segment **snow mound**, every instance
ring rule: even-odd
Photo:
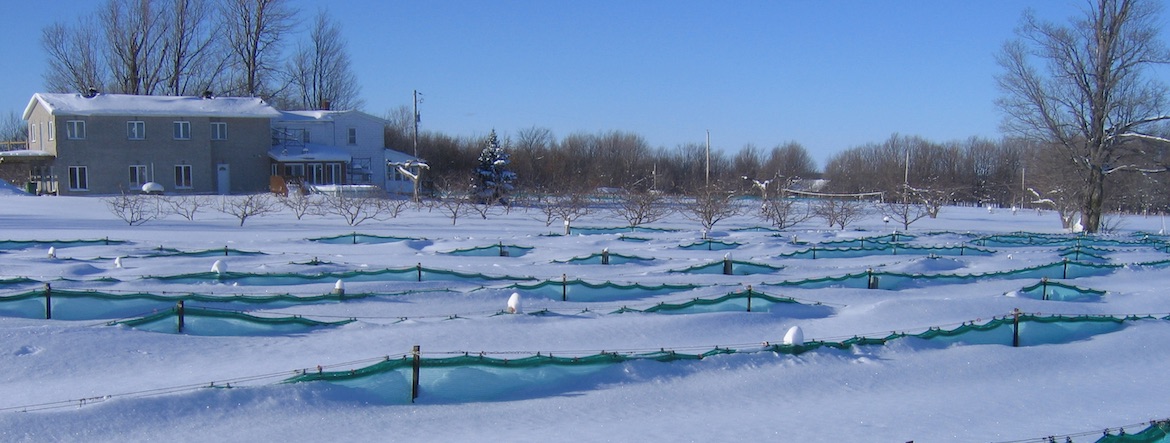
[[[29,195],[26,191],[0,178],[0,196],[12,195],[16,195],[23,196]]]

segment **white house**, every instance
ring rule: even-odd
[[[328,183],[316,183],[307,175],[308,182],[319,184],[370,184],[378,186],[392,193],[410,194],[413,190],[411,181],[398,172],[395,167],[386,165],[388,161],[401,162],[414,158],[409,155],[386,148],[384,132],[387,121],[360,111],[352,110],[339,111],[327,110],[309,111],[282,111],[280,117],[273,120],[274,138],[300,138],[299,142],[285,142],[277,154],[286,160],[293,160],[291,154],[303,154],[310,159],[315,158],[317,152],[336,162],[348,154],[348,160],[343,179],[332,180]]]

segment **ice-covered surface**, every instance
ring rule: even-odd
[[[538,353],[594,354],[602,350],[708,350],[715,346],[742,348],[781,342],[798,325],[806,342],[919,331],[1008,315],[1013,309],[1042,314],[1161,314],[1170,312],[1164,293],[1170,274],[1164,267],[1129,266],[1063,282],[1109,292],[1093,302],[1041,300],[1010,295],[1037,279],[993,278],[952,283],[925,280],[902,290],[760,286],[779,281],[863,273],[868,269],[924,275],[999,272],[1061,261],[1060,246],[994,246],[989,256],[882,255],[820,259],[776,258],[821,242],[887,235],[888,229],[876,214],[843,231],[826,229],[816,220],[781,233],[734,229],[760,225],[746,216],[719,222],[720,240],[735,243],[734,259],[783,267],[772,273],[732,275],[669,272],[722,260],[727,251],[679,248],[703,238],[699,226],[678,216],[653,226],[670,230],[637,233],[648,242],[622,242],[619,233],[563,236],[561,225],[546,226],[536,211],[460,218],[455,226],[440,211],[408,210],[398,218],[350,227],[338,216],[310,216],[298,221],[290,212],[250,219],[242,228],[234,217],[205,210],[190,221],[174,216],[129,228],[95,198],[0,196],[0,240],[42,240],[0,252],[0,281],[20,277],[51,282],[53,289],[183,293],[317,296],[339,289],[336,277],[293,286],[141,278],[204,273],[219,259],[234,273],[307,275],[420,267],[461,273],[620,285],[700,285],[628,298],[616,291],[600,302],[566,301],[515,288],[515,281],[462,279],[344,281],[344,292],[398,294],[270,308],[258,307],[250,314],[358,321],[303,333],[231,337],[154,332],[95,321],[0,318],[0,441],[421,441],[1005,441],[1087,432],[1073,441],[1093,441],[1105,429],[1170,417],[1161,387],[1170,359],[1164,345],[1170,335],[1169,321],[1145,321],[1071,341],[1022,347],[940,343],[912,338],[842,351],[823,349],[798,355],[756,352],[665,363],[652,360],[522,373],[526,381],[474,368],[456,367],[429,381],[415,404],[406,404],[393,379],[371,379],[381,390],[319,382],[280,384],[298,371],[320,365],[337,370],[357,369],[384,356],[403,355],[419,344],[424,356],[437,358],[467,351],[517,359]],[[946,207],[938,219],[915,222],[908,244],[943,247],[970,243],[977,233],[1060,232],[1056,215]],[[823,315],[790,315],[785,311],[609,314],[624,305],[635,308],[722,296],[750,285],[771,295],[822,304]],[[1111,263],[1154,262],[1170,258],[1164,247],[1125,246],[1106,255]],[[449,251],[503,243],[533,247],[523,256],[457,256]],[[605,265],[562,263],[566,260],[607,250],[653,261]],[[355,233],[423,240],[353,244],[307,240]],[[1135,231],[1158,232],[1158,217],[1125,217],[1120,239]],[[225,248],[266,253],[217,257],[152,253],[158,250],[206,251]],[[600,212],[576,223],[582,226],[611,227],[616,218]],[[0,284],[0,296],[41,287],[41,283]],[[522,315],[500,315],[514,292],[523,300]],[[118,242],[52,243],[52,241],[108,239]],[[232,389],[204,388],[234,380]]]

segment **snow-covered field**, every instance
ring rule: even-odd
[[[748,229],[762,223],[747,216],[719,222],[708,248],[685,249],[702,238],[697,223],[676,216],[639,233],[578,230],[566,237],[559,222],[547,227],[536,211],[461,218],[455,227],[443,213],[410,209],[397,218],[350,227],[338,216],[293,217],[290,212],[249,219],[243,227],[232,217],[207,209],[191,221],[175,216],[132,227],[114,217],[99,198],[0,196],[0,240],[57,242],[0,244],[0,441],[1013,441],[1071,434],[1073,441],[1095,441],[1108,428],[1137,432],[1150,421],[1170,417],[1164,389],[1170,334],[1167,258],[1161,217],[1124,217],[1114,243],[1013,244],[976,239],[984,235],[1017,232],[1060,234],[1059,222],[1052,212],[944,208],[939,219],[922,219],[890,250],[892,228],[873,215],[844,231],[825,229],[817,219],[781,233]],[[186,309],[215,306],[256,316],[355,322],[317,327],[248,325],[192,317],[181,335],[172,324],[109,325],[171,307],[170,301],[140,313],[110,301],[93,304],[111,313],[88,318],[67,304],[84,298],[55,297],[55,319],[34,318],[40,298],[13,298],[50,282],[52,291],[91,290],[114,294],[295,296],[309,297],[332,293],[340,279],[348,299],[246,306],[187,300]],[[1021,345],[907,336],[879,344],[789,352],[780,347],[789,329],[799,325],[808,343],[953,329],[1011,315],[1016,308],[1033,315],[1151,314],[1155,317],[1088,332],[1069,322],[1065,334],[1021,334]],[[605,351],[633,359],[595,365],[423,366],[418,400],[410,404],[409,369],[350,379],[345,372],[408,355],[417,344],[425,361],[465,355],[514,360],[535,356],[586,357]],[[1059,267],[1018,273],[1008,272],[1055,263],[1069,254],[1084,274],[1052,281],[1107,293],[1047,301],[1020,291]],[[733,302],[654,312],[656,308],[745,291],[750,284],[754,293],[793,299],[801,304],[757,302],[752,313]],[[620,218],[600,212],[576,221],[576,227],[619,227]],[[347,381],[283,383],[318,367]],[[719,348],[741,351],[665,362],[636,356],[704,353]],[[881,275],[878,288],[822,278],[868,275]],[[502,314],[512,293],[520,294],[522,315]],[[734,276],[721,273],[723,259],[733,260]],[[611,265],[596,258],[570,260],[610,252]],[[955,246],[989,252],[954,255]],[[221,277],[209,272],[216,261],[227,268]],[[816,260],[806,255],[813,246],[822,249]],[[309,240],[349,234],[335,241]]]

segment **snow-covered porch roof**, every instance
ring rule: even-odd
[[[0,151],[0,163],[25,163],[51,160],[55,159],[55,155],[46,151],[40,150],[25,150]]]
[[[333,146],[314,144],[304,144],[303,147],[276,146],[269,150],[268,154],[270,158],[280,163],[297,162],[350,162],[352,158],[351,154],[345,149]]]

